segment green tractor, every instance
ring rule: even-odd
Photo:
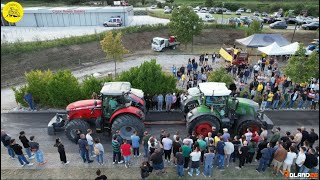
[[[261,127],[268,130],[273,128],[273,122],[262,112],[258,111],[259,107],[258,103],[255,102],[249,99],[241,98],[237,98],[230,96],[231,92],[227,87],[225,83],[215,82],[208,82],[206,83],[200,83],[197,88],[198,88],[200,92],[200,96],[196,97],[188,98],[189,99],[193,99],[192,108],[186,115],[187,127],[188,133],[192,133],[194,130],[197,134],[201,134],[205,136],[212,130],[212,126],[216,127],[216,130],[219,131],[224,128],[228,128],[230,133],[236,135],[240,135],[244,134],[247,130],[247,128],[252,128],[253,132],[256,131],[260,131]],[[184,103],[185,106],[188,102]]]

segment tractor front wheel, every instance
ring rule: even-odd
[[[126,114],[121,115],[117,116],[112,125],[112,134],[115,134],[118,129],[120,132],[120,136],[124,139],[131,140],[131,134],[132,136],[134,131],[137,131],[138,136],[142,137],[144,132],[144,125],[141,119],[134,115]]]
[[[208,137],[208,132],[211,132],[213,126],[217,128],[215,129],[218,131],[220,130],[220,126],[219,121],[216,117],[208,115],[205,115],[198,117],[192,121],[191,122],[188,126],[188,133],[191,134],[194,130],[198,135],[200,134],[206,137],[207,135]]]
[[[261,122],[253,120],[249,120],[245,121],[238,125],[237,130],[237,134],[241,136],[242,135],[246,133],[248,128],[251,128],[253,134],[257,131],[259,133],[261,129],[262,125],[263,126]]]
[[[77,139],[77,130],[80,130],[80,132],[86,134],[88,128],[89,130],[90,126],[89,125],[85,120],[81,119],[74,119],[76,120],[71,120],[67,125],[66,124],[65,133],[68,139],[76,143]]]

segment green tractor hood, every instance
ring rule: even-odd
[[[259,104],[252,100],[244,98],[236,98],[239,102],[238,101],[238,106],[236,110],[236,114],[246,116],[244,115],[251,116],[256,116],[256,114],[259,108]],[[231,100],[230,98],[229,103],[232,103],[232,99]]]

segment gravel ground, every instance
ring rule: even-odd
[[[85,26],[63,27],[19,27],[9,26],[1,27],[1,43],[6,42],[14,42],[18,41],[25,42],[43,40],[49,40],[73,36],[78,36],[90,34],[98,33],[109,30],[114,29],[113,27],[106,27],[102,26]],[[166,19],[162,19],[148,16],[134,16],[133,21],[130,26],[150,24],[165,24],[170,21]]]

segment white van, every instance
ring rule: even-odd
[[[205,22],[213,22],[215,20],[213,16],[211,14],[207,13],[197,13],[198,16]]]

